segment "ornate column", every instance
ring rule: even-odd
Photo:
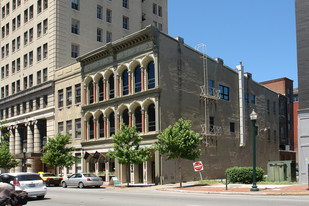
[[[87,120],[84,120],[84,138],[86,142],[87,140],[87,132],[88,134],[87,127]]]
[[[40,132],[38,126],[38,122],[37,120],[33,122],[34,126],[34,153],[41,153],[41,143]]]
[[[145,111],[146,110],[142,109],[142,133],[145,133]]]
[[[104,116],[104,137],[108,138],[107,137],[107,117]]]
[[[19,154],[22,153],[22,147],[20,134],[18,129],[18,125],[16,125],[15,128],[15,154]],[[15,172],[22,172],[22,165],[21,163],[15,168]]]
[[[120,129],[120,114],[117,114],[117,130],[119,133]]]
[[[131,73],[133,72],[129,71],[128,74],[128,81],[129,79],[128,84],[129,94],[132,94],[132,90],[131,81],[131,75],[132,77]]]
[[[143,66],[141,66],[141,91],[144,91],[144,70],[145,70]]]
[[[27,128],[27,153],[33,153],[34,151],[33,145],[34,143],[34,139],[33,132],[31,128],[32,122],[29,122],[26,124]],[[27,164],[30,164],[30,167],[27,168],[27,172],[34,172],[34,166],[35,168],[34,161],[33,159],[28,159],[26,160]]]
[[[116,78],[116,91],[117,89],[116,97],[119,97],[120,96],[119,91],[120,86],[119,85],[119,75],[117,75]]]
[[[85,84],[84,87],[84,105],[87,105],[87,88]]]
[[[129,127],[132,127],[132,112],[130,110],[129,115]]]
[[[15,154],[15,139],[13,131],[14,127],[12,126],[8,129],[10,129],[9,146],[9,150],[11,154]]]

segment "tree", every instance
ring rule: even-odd
[[[42,162],[46,164],[51,167],[60,167],[61,169],[64,167],[68,167],[72,166],[75,162],[79,160],[79,158],[74,156],[72,152],[76,149],[73,147],[69,147],[66,145],[70,144],[70,137],[68,134],[64,135],[58,134],[53,138],[49,138],[47,143],[44,147],[44,152],[42,157],[41,158]]]
[[[110,150],[107,155],[108,157],[117,159],[117,161],[121,164],[126,165],[127,179],[127,186],[129,186],[129,165],[132,164],[140,164],[149,159],[150,157],[150,152],[148,147],[143,147],[143,148],[139,145],[142,140],[142,137],[140,137],[135,127],[129,127],[124,124],[121,124],[120,130],[118,134],[114,135],[113,136],[113,141],[114,145],[113,147],[113,151]]]
[[[20,162],[21,161],[16,160],[14,155],[9,152],[9,148],[8,141],[10,133],[8,132],[1,136],[0,139],[0,168],[2,168],[6,170],[8,170],[17,166]],[[2,126],[3,122],[0,122],[0,131],[2,131]]]
[[[179,167],[180,187],[182,187],[182,176],[181,159],[194,160],[200,156],[201,152],[198,148],[202,139],[198,134],[191,130],[191,123],[189,120],[185,121],[183,119],[179,119],[174,125],[173,128],[171,125],[158,135],[158,141],[154,145],[155,150],[158,150],[161,155],[165,155],[167,160],[177,159]]]

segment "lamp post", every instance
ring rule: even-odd
[[[251,114],[250,113],[250,118],[252,122],[252,134],[253,138],[252,142],[253,148],[253,184],[251,190],[252,191],[259,191],[259,190],[256,184],[256,128],[255,124],[257,119],[257,113],[253,110]]]
[[[22,167],[23,165],[22,171],[25,172],[26,172],[27,168],[26,170],[26,157],[27,147],[26,149],[27,145],[27,144],[25,140],[24,139],[23,146],[23,163]]]

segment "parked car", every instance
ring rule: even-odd
[[[44,182],[38,173],[28,173],[22,172],[20,173],[7,173],[8,175],[13,176],[13,179],[10,183],[14,185],[15,185],[15,190],[18,191],[18,190],[25,191],[28,193],[28,197],[36,197],[39,199],[44,199],[45,196],[47,192],[47,188]]]
[[[76,173],[64,179],[63,179],[61,183],[63,188],[65,188],[68,186],[76,186],[80,188],[93,186],[99,188],[103,183],[102,179],[94,174],[90,173]]]
[[[56,174],[42,172],[38,172],[41,178],[45,181],[47,187],[48,186],[52,185],[56,186],[59,186],[63,178],[55,175]]]

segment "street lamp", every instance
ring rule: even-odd
[[[22,170],[24,171],[22,172],[26,172],[26,157],[27,147],[26,149],[27,145],[27,144],[25,140],[24,139],[23,146],[23,163],[22,167],[23,166]]]
[[[259,190],[256,184],[256,128],[255,124],[257,119],[257,113],[253,110],[251,114],[250,113],[250,117],[252,124],[252,134],[253,138],[252,142],[253,148],[253,184],[251,190],[252,191],[259,191]]]

